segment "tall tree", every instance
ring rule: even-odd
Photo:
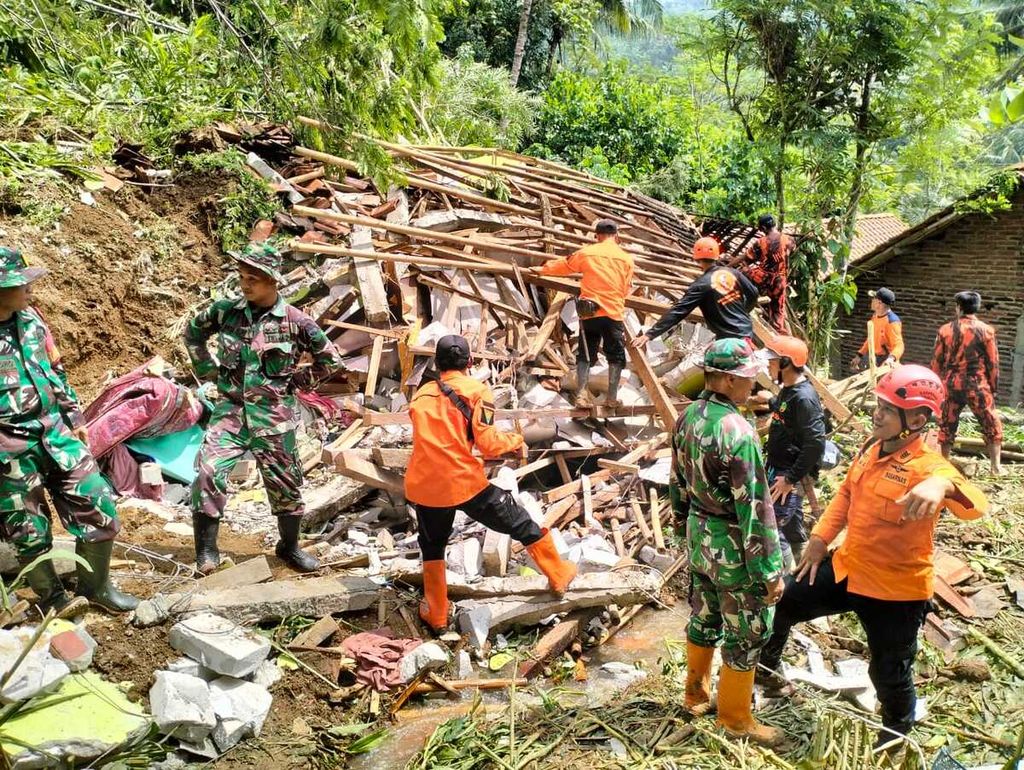
[[[517,36],[512,61],[510,75],[510,84],[515,87],[518,83],[526,48],[532,4],[532,0],[523,0],[520,16]]]

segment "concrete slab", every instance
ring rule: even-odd
[[[162,733],[175,736],[191,743],[201,743],[210,733],[217,723],[211,700],[209,685],[203,680],[186,674],[168,671],[157,671],[149,695],[155,721]]]
[[[254,683],[227,677],[220,677],[210,683],[211,701],[219,722],[211,735],[219,751],[226,751],[246,737],[259,735],[272,703],[272,695],[263,687]]]
[[[270,642],[244,629],[231,620],[207,612],[191,616],[174,625],[169,632],[168,640],[172,647],[219,674],[242,678],[255,671],[270,653]]]

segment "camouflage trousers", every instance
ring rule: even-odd
[[[78,540],[96,542],[113,540],[120,529],[112,490],[85,444],[70,436],[55,438],[63,457],[62,465],[71,467],[69,471],[56,463],[40,442],[23,452],[0,463],[0,536],[13,545],[19,557],[32,558],[50,550],[52,546],[51,510],[44,493],[49,493],[63,526]]]
[[[734,589],[726,589],[716,584],[707,576],[692,570],[689,596],[691,613],[688,629],[688,640],[702,647],[715,647],[722,641],[722,656],[725,664],[736,671],[750,671],[756,667],[760,651],[771,636],[775,608],[766,604],[766,587],[757,583]]]
[[[301,516],[305,512],[300,489],[302,484],[302,469],[297,450],[294,430],[272,435],[255,436],[236,414],[228,414],[213,421],[209,426],[196,460],[197,477],[193,483],[191,499],[193,513],[220,518],[227,501],[227,483],[230,472],[247,451],[251,452],[258,466],[272,511],[275,516]]]
[[[1002,424],[996,411],[993,394],[987,384],[977,384],[972,387],[966,386],[962,388],[954,387],[957,383],[946,380],[947,393],[939,420],[939,443],[950,444],[954,442],[957,434],[962,410],[968,405],[977,419],[986,443],[1001,443],[1003,436]]]

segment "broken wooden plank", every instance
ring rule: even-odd
[[[340,512],[354,505],[371,493],[373,487],[360,481],[340,475],[319,487],[302,489],[305,510],[302,519],[302,529],[307,530],[315,530]]]
[[[298,634],[288,646],[289,648],[318,647],[330,638],[336,633],[340,631],[340,627],[335,619],[329,615],[324,615],[311,626]]]
[[[375,395],[379,376],[379,371],[383,349],[384,337],[378,336],[373,340],[366,382],[364,392],[365,398],[371,398]]]
[[[369,462],[350,454],[343,453],[335,459],[335,468],[339,473],[375,488],[382,489],[395,495],[404,496],[404,478],[390,471],[380,468]]]
[[[662,384],[661,380],[654,372],[644,351],[634,347],[630,341],[638,335],[635,321],[628,317],[626,327],[629,333],[626,343],[626,349],[631,361],[631,368],[640,378],[648,395],[656,407],[659,418],[665,431],[673,431],[678,420],[678,412]]]
[[[537,335],[533,340],[526,356],[526,360],[535,360],[543,351],[556,327],[560,323],[562,310],[572,295],[562,292],[556,292],[549,305],[548,310],[538,330]]]
[[[654,543],[653,535],[647,521],[640,502],[636,497],[630,499],[630,504],[634,520],[637,524],[644,540],[650,543]]]
[[[549,504],[557,501],[567,496],[577,494],[582,491],[582,479],[577,479],[568,483],[547,491],[543,495],[544,501]],[[588,475],[591,482],[600,480],[604,480],[612,475],[612,471],[605,469],[600,470]]]
[[[934,594],[946,604],[956,611],[962,616],[966,618],[972,618],[976,616],[976,612],[973,603],[969,598],[963,596],[940,575],[935,574],[934,583]]]
[[[266,557],[261,555],[229,568],[215,572],[204,577],[197,581],[195,588],[199,592],[229,587],[238,587],[261,583],[271,580],[273,576]]]
[[[560,655],[579,635],[586,613],[578,612],[562,620],[544,634],[529,652],[530,659],[521,663],[517,675],[529,679],[542,672],[547,662]]]
[[[385,287],[379,264],[374,257],[375,250],[372,241],[372,233],[370,228],[356,224],[350,235],[350,246],[353,251],[366,253],[367,258],[354,258],[353,261],[360,300],[366,320],[371,324],[383,325],[388,321],[390,314]]]
[[[660,502],[657,490],[653,488],[650,491],[651,525],[651,530],[654,540],[655,548],[661,552],[665,549],[664,535],[661,522],[660,511]]]

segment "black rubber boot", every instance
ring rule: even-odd
[[[86,597],[92,603],[112,613],[124,613],[135,609],[139,603],[138,599],[120,591],[111,583],[109,577],[113,540],[99,542],[91,542],[78,541],[76,545],[76,553],[84,559],[92,569],[91,573],[80,565],[76,566],[77,582],[76,594]]]
[[[574,404],[580,408],[590,408],[592,405],[590,394],[588,387],[590,368],[589,360],[579,357],[577,360],[577,390]]]
[[[619,364],[610,364],[608,374],[608,388],[605,402],[608,407],[616,407],[620,405],[618,398],[618,392],[622,374],[624,367]]]
[[[300,572],[312,572],[320,568],[319,561],[299,548],[298,542],[301,523],[301,516],[282,515],[277,517],[280,540],[275,548],[275,552],[277,556],[296,570]]]
[[[217,546],[217,541],[219,525],[219,520],[202,514],[193,513],[193,528],[196,553],[196,570],[205,576],[213,572],[220,566],[220,556]]]

